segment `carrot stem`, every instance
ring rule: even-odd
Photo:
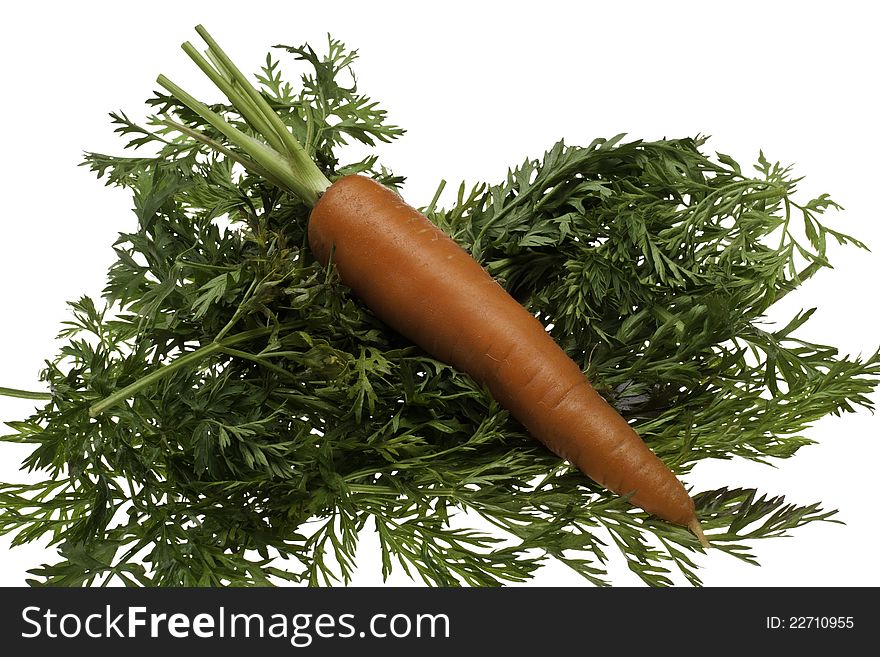
[[[254,104],[257,111],[263,115],[282,142],[292,166],[304,179],[307,184],[315,187],[315,199],[302,199],[313,205],[318,195],[328,187],[329,183],[304,148],[292,134],[289,127],[284,123],[279,115],[269,104],[261,93],[248,81],[246,77],[202,25],[196,25],[195,30],[209,46],[210,51],[220,62],[225,71],[245,94],[246,101]]]
[[[259,124],[254,126],[270,141],[274,136],[281,140],[282,146],[291,159],[296,159],[297,155],[305,153],[301,144],[294,138],[289,129],[260,93],[249,81],[202,25],[197,25],[195,29],[209,46],[209,51],[222,65],[223,70],[229,75],[232,84],[238,84],[242,94],[236,93],[228,98],[235,104],[237,109],[250,108],[263,116]],[[259,126],[264,122],[268,122],[269,128],[263,128]],[[274,135],[270,136],[264,130],[268,132],[274,130]],[[311,163],[310,157],[305,157]]]
[[[36,400],[51,400],[53,396],[49,393],[35,392],[3,387],[0,387],[0,396],[12,397],[16,398]]]
[[[225,95],[240,115],[266,142],[260,141],[231,125],[222,117],[161,74],[156,81],[172,94],[171,95],[198,114],[220,132],[236,147],[250,156],[251,160],[241,157],[236,159],[258,176],[267,170],[271,172],[270,181],[292,192],[309,206],[314,206],[318,198],[331,185],[329,181],[278,114],[272,108],[259,90],[253,86],[205,29],[199,25],[195,29],[208,45],[207,57],[202,56],[190,42],[182,44],[183,49],[197,65]],[[184,131],[188,135],[210,146],[211,142]]]
[[[263,143],[232,126],[218,114],[193,97],[164,76],[160,75],[156,81],[188,107],[199,115],[220,132],[233,144],[248,154],[261,166],[269,170],[288,187],[293,191],[306,197],[309,195],[283,155]]]
[[[223,348],[219,343],[213,342],[194,351],[188,353],[165,365],[96,403],[89,408],[89,417],[97,417],[110,408],[133,396],[142,389],[160,380],[191,363],[199,361]]]
[[[224,75],[222,70],[212,65],[199,53],[191,43],[185,42],[181,47],[214,84],[222,91],[241,113],[246,120],[264,137],[271,147],[280,151],[284,149],[284,144],[280,136],[276,135],[269,124],[256,106],[243,94],[234,89],[235,81]]]
[[[284,187],[284,183],[280,179],[267,169],[263,167],[253,160],[244,156],[220,143],[204,134],[185,125],[167,118],[161,120],[161,123],[182,133],[208,146],[214,150],[237,162],[253,173],[265,179],[279,187]]]
[[[243,332],[220,341],[213,341],[196,350],[185,354],[149,373],[131,384],[92,405],[89,410],[89,415],[94,418],[123,401],[132,397],[143,388],[157,382],[183,367],[196,363],[213,354],[221,351],[228,347],[250,339],[271,333],[275,327],[264,327]]]

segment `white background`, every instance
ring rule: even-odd
[[[255,71],[273,43],[323,45],[327,31],[361,51],[357,70],[361,90],[379,100],[408,132],[399,142],[377,148],[383,162],[409,178],[404,193],[412,205],[425,205],[440,178],[495,181],[526,156],[536,156],[561,137],[573,145],[622,132],[643,139],[711,134],[710,147],[750,164],[761,147],[769,158],[796,164],[805,196],[827,191],[847,208],[831,224],[880,248],[877,214],[878,134],[876,9],[870,3],[750,2],[727,3],[445,2],[436,6],[400,2],[154,2],[8,3],[0,27],[2,228],[0,232],[0,363],[0,385],[33,389],[43,359],[55,354],[54,336],[66,315],[65,300],[100,294],[116,234],[135,225],[128,194],[104,187],[79,164],[83,149],[119,153],[122,147],[105,114],[119,108],[140,120],[159,71],[204,97],[209,87],[177,45],[196,36],[191,27],[202,21],[244,70]],[[799,503],[818,501],[838,510],[846,525],[817,524],[755,546],[763,566],[758,569],[716,552],[699,559],[706,585],[880,585],[875,547],[878,536],[874,485],[880,453],[878,418],[864,412],[820,421],[808,434],[820,442],[774,468],[741,461],[700,464],[687,480],[697,491],[722,485],[755,487]],[[773,311],[772,318],[785,321],[801,307],[820,307],[801,335],[840,347],[842,353],[869,354],[879,344],[876,281],[880,257],[854,250],[831,253],[837,269],[824,271]],[[22,585],[26,569],[53,559],[53,554],[33,545],[8,550],[8,539],[0,539],[0,585]],[[377,554],[368,538],[359,553],[357,584],[380,584]],[[26,479],[16,467],[27,450],[0,444],[0,481]],[[583,581],[560,565],[542,569],[534,584],[581,585]],[[0,420],[22,419],[34,403],[0,398]],[[637,579],[620,566],[611,569],[615,584],[639,584]]]

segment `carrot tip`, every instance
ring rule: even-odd
[[[701,525],[698,519],[695,517],[687,524],[688,528],[693,532],[698,539],[701,545],[705,548],[710,547],[710,544],[704,533],[703,533]]]

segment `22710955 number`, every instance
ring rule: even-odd
[[[850,629],[854,628],[854,616],[792,616],[788,617],[768,616],[766,619],[766,625],[767,629]]]

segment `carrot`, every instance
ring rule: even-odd
[[[162,75],[157,81],[239,149],[233,150],[203,133],[166,118],[165,124],[226,154],[256,174],[291,192],[313,208],[308,225],[309,244],[317,259],[326,265],[332,257],[342,279],[382,321],[435,357],[450,364],[487,386],[494,398],[547,447],[609,490],[629,497],[630,502],[661,518],[690,528],[706,546],[692,500],[680,482],[617,412],[599,396],[581,371],[548,334],[540,322],[510,296],[468,253],[394,192],[372,180],[358,175],[344,176],[331,184],[282,120],[201,25],[195,28],[209,46],[207,60],[188,42],[182,48],[228,97],[242,118],[266,140],[260,141],[241,131]],[[131,392],[127,388],[103,403],[102,408]]]
[[[494,398],[547,447],[607,489],[629,496],[630,502],[656,516],[692,529],[705,544],[692,501],[682,484],[627,423],[592,387],[577,365],[564,353],[536,318],[518,303],[461,247],[393,191],[368,178],[352,174],[335,181],[318,200],[311,213],[308,228],[310,248],[324,266],[332,258],[342,281],[384,322],[436,358],[455,367],[487,386]]]

